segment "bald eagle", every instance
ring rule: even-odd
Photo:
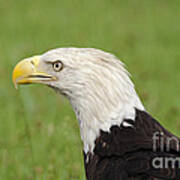
[[[25,59],[17,64],[13,72],[13,81],[16,87],[20,84],[39,83],[44,84],[54,89],[68,98],[79,122],[80,132],[83,143],[84,160],[87,180],[171,180],[180,180],[180,139],[169,132],[165,129],[152,117],[148,114],[136,92],[133,84],[126,69],[124,67],[123,63],[113,55],[104,51],[91,48],[60,48],[52,50],[40,55]]]

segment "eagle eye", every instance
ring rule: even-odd
[[[62,62],[58,60],[59,61],[57,61],[53,63],[53,67],[54,71],[58,72],[62,70],[63,66],[63,63]]]

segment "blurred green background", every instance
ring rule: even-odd
[[[85,179],[83,163],[82,148],[79,132],[78,123],[72,110],[68,102],[64,98],[59,96],[50,89],[46,87],[38,85],[34,86],[21,86],[17,92],[12,84],[11,77],[13,68],[18,61],[26,57],[42,53],[52,48],[68,46],[85,47],[93,47],[102,49],[113,53],[117,56],[127,65],[127,69],[131,72],[133,81],[135,82],[137,90],[147,110],[163,124],[168,129],[180,137],[180,81],[180,0],[174,0],[83,0],[61,0],[57,1],[39,0],[34,1],[26,0],[0,0],[0,180],[7,180],[11,179],[26,180],[36,179],[41,180],[52,180],[56,179],[67,180]]]

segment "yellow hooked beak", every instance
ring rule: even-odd
[[[17,85],[20,84],[25,84],[38,83],[42,83],[42,81],[49,81],[56,80],[56,78],[51,75],[48,74],[40,71],[39,69],[40,56],[34,56],[34,57],[26,59],[21,61],[15,66],[12,77],[15,88],[17,88]]]

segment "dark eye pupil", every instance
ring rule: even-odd
[[[54,65],[57,67],[55,68],[59,68],[59,64]]]

